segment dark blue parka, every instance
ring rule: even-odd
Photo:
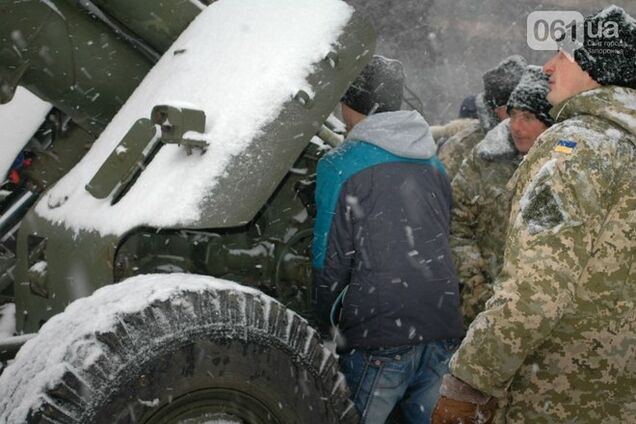
[[[318,164],[316,196],[317,212],[312,250],[314,278],[313,301],[318,318],[325,323],[335,318],[345,339],[345,350],[353,348],[373,348],[417,344],[438,339],[462,337],[463,329],[459,308],[458,283],[448,242],[450,221],[451,191],[449,182],[442,165],[435,156],[435,145],[427,123],[418,112],[398,111],[372,115],[356,125],[342,145],[328,153]],[[341,303],[342,309],[335,308]]]

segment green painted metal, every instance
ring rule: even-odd
[[[93,0],[92,2],[108,15],[134,33],[159,52],[165,52],[179,35],[201,10],[204,5],[196,0],[161,1],[151,0]],[[72,2],[81,3],[81,1],[67,0]]]
[[[15,294],[16,304],[16,328],[19,334],[37,332],[42,324],[55,314],[61,312],[72,300],[89,295],[100,287],[113,282],[113,262],[117,245],[119,240],[112,236],[105,237],[93,232],[82,232],[75,233],[59,225],[40,218],[32,209],[24,219],[18,233]],[[33,271],[41,267],[42,263],[46,264],[46,276],[34,281]]]
[[[150,156],[156,149],[158,142],[156,126],[149,119],[143,118],[136,121],[128,132],[102,165],[98,171],[85,188],[94,198],[104,199],[114,192],[113,199],[117,199],[129,184],[142,169],[145,163],[149,160]]]
[[[317,65],[308,80],[312,87],[313,97],[301,92],[284,105],[277,119],[267,126],[245,151],[232,159],[223,176],[206,198],[201,220],[189,228],[138,228],[123,236],[103,236],[93,231],[75,231],[39,217],[32,209],[22,222],[17,241],[16,286],[17,328],[19,332],[36,332],[43,323],[71,302],[121,278],[140,273],[185,271],[225,277],[258,287],[279,297],[299,312],[304,312],[310,269],[308,252],[310,237],[305,237],[312,224],[312,182],[316,162],[322,150],[308,141],[317,134],[350,83],[367,63],[375,47],[375,34],[367,22],[354,15],[330,55]],[[110,194],[114,190],[134,184],[134,175],[144,167],[135,168],[132,158],[151,161],[150,124],[144,123],[121,141],[121,146],[132,151],[122,164],[107,161],[90,184],[89,191],[98,198]],[[70,117],[84,127],[82,97],[51,89],[49,93],[61,107],[72,103],[80,111]],[[83,67],[86,54],[79,57],[72,47],[66,48],[70,37],[51,38],[60,45],[59,56],[73,61],[72,69]],[[58,18],[41,10],[37,16],[24,13],[39,30],[47,30]],[[31,78],[42,73],[46,65],[41,61],[30,67],[20,82],[40,85]],[[73,80],[69,69],[60,65],[47,81],[51,83],[65,77],[66,85]],[[112,85],[117,86],[121,80],[143,74],[141,64],[138,69],[128,70],[112,78]],[[109,117],[108,106],[119,91],[115,87],[111,92],[104,91],[104,117]],[[131,66],[145,61],[133,48],[129,62],[121,61],[117,66]],[[185,128],[198,132],[201,117],[187,118]],[[100,31],[111,31],[96,19],[89,23]],[[79,14],[66,22],[84,22],[85,15]],[[5,17],[2,6],[9,2],[0,0],[0,23]],[[175,142],[183,141],[185,131],[177,131]],[[68,4],[58,1],[61,8],[71,8],[70,15],[77,11]],[[87,60],[88,66],[100,66],[102,62]],[[27,1],[31,7],[42,8],[40,3]],[[0,60],[9,52],[0,50]],[[118,72],[115,66],[108,72]],[[43,16],[51,22],[39,20]]]
[[[205,131],[205,124],[206,120],[205,113],[200,110],[163,105],[156,105],[151,112],[151,118],[154,123],[160,126],[161,130],[161,135],[160,142],[167,144],[176,144],[185,146],[188,155],[192,154],[192,148],[197,148],[205,150],[207,146],[207,142],[190,138],[186,135],[190,133],[202,135]]]
[[[152,63],[137,50],[117,36],[103,23],[63,1],[55,0],[45,2],[30,0],[16,2],[12,0],[0,0],[0,76],[5,84],[3,92],[11,92],[17,82],[71,116],[75,122],[94,135],[98,135],[151,68]]]
[[[72,121],[67,121],[67,117],[58,110],[54,110],[40,128],[31,143],[36,140],[40,146],[32,149],[37,152],[32,159],[32,163],[24,172],[25,180],[33,191],[43,192],[54,184],[68,172],[84,155],[89,149],[95,138]]]
[[[317,162],[326,150],[312,143],[303,152],[274,194],[253,220],[246,225],[227,229],[192,230],[188,229],[158,231],[150,228],[137,229],[122,241],[116,255],[115,266],[115,280],[119,281],[134,275],[150,273],[181,272],[205,274],[227,279],[257,288],[275,297],[295,311],[310,319],[310,312],[308,300],[311,277],[310,246],[313,223],[311,209],[313,201],[313,184]]]
[[[308,101],[296,98],[286,104],[276,120],[263,129],[263,135],[254,139],[244,153],[234,156],[226,169],[225,176],[220,178],[202,206],[201,219],[193,226],[197,228],[221,228],[243,225],[251,221],[270,197],[305,148],[312,137],[320,132],[322,125],[347,89],[350,82],[358,75],[369,60],[375,49],[375,33],[368,23],[355,14],[343,31],[336,45],[336,49],[316,66],[316,70],[307,78],[316,95]]]
[[[203,133],[205,129],[205,115],[204,111],[161,105],[153,107],[151,114],[151,120],[144,118],[137,120],[90,181],[84,188],[96,198],[103,199],[112,194],[113,203],[117,202],[133,183],[135,179],[152,159],[163,143],[184,145],[190,155],[193,148],[205,149],[207,142],[200,140],[192,140],[184,136],[189,132]],[[161,130],[161,136],[157,138],[157,125]]]

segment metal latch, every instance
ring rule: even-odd
[[[193,148],[198,148],[205,151],[209,143],[202,139],[191,138],[195,135],[204,133],[206,117],[204,111],[165,105],[154,106],[151,115],[151,119],[153,123],[159,125],[161,129],[161,134],[160,141],[165,144],[175,144],[185,146],[187,154],[190,155]]]
[[[157,153],[161,146],[165,144],[176,144],[185,146],[187,154],[191,154],[193,148],[199,148],[204,151],[209,144],[202,139],[190,138],[203,133],[205,129],[205,113],[200,110],[163,105],[153,107],[151,114],[151,119],[142,118],[135,122],[128,132],[106,160],[85,188],[95,198],[104,199],[112,195],[112,204],[116,203],[127,191],[132,185],[136,179]],[[157,136],[157,125],[161,126],[161,134]]]

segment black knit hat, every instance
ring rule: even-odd
[[[341,100],[346,105],[358,112],[368,116],[372,112],[377,113],[395,111],[399,110],[401,106],[403,96],[404,74],[402,62],[375,55],[355,81],[351,85]]]
[[[548,126],[554,125],[554,120],[549,113],[552,107],[546,98],[549,91],[548,77],[539,66],[529,65],[522,77],[519,83],[510,96],[507,105],[509,114],[512,109],[524,110],[532,113],[540,120]]]
[[[636,89],[636,20],[625,12],[622,8],[615,6],[610,6],[595,14],[585,18],[583,28],[579,27],[583,35],[583,45],[574,49],[574,60],[596,81],[602,85],[617,85]],[[571,31],[560,42],[561,46],[571,35]]]
[[[497,67],[488,71],[483,75],[484,89],[484,100],[493,108],[499,107],[507,104],[510,95],[518,83],[526,69],[527,63],[523,57],[519,55],[515,55],[509,57],[501,62]]]
[[[477,116],[476,96],[472,95],[465,98],[461,104],[459,114],[459,118],[464,118],[477,119],[478,115]]]

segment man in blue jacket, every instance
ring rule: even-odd
[[[436,147],[427,123],[418,112],[400,111],[404,73],[399,62],[375,56],[342,99],[342,113],[349,132],[344,143],[327,154],[318,163],[316,193],[317,215],[314,228],[313,259],[314,276],[313,301],[318,318],[324,323],[337,324],[342,339],[338,346],[341,368],[345,375],[363,423],[384,423],[394,407],[399,406],[407,423],[427,423],[438,395],[437,391],[449,360],[463,334],[462,320],[458,307],[458,285],[448,241],[451,203],[451,188],[443,166],[435,156]]]

